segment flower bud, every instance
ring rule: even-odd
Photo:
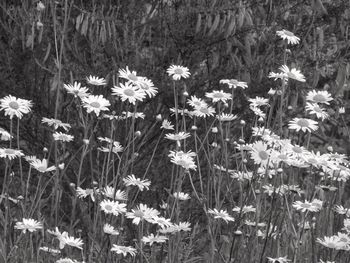
[[[211,129],[212,133],[218,133],[218,128],[216,127],[214,127]]]
[[[158,114],[156,117],[157,122],[158,121],[162,121],[162,117],[161,114]]]
[[[240,123],[241,126],[245,126],[246,124],[247,123],[243,120],[241,120]]]
[[[184,91],[183,94],[184,97],[188,97],[189,95],[187,91]]]
[[[37,11],[41,12],[42,11],[45,9],[45,5],[40,1],[38,2],[36,7]]]
[[[136,138],[137,137],[141,136],[141,131],[136,131],[135,134]]]
[[[272,96],[276,94],[276,90],[275,90],[271,88],[270,89],[268,92],[268,94]]]
[[[61,171],[62,170],[65,168],[65,164],[63,163],[62,163],[58,165],[58,167]]]
[[[89,143],[89,139],[83,139],[83,143],[86,145],[90,144]]]
[[[193,125],[192,124],[191,130],[195,131],[199,128],[197,126]]]

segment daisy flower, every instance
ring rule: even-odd
[[[64,123],[60,120],[52,118],[49,118],[43,117],[41,122],[44,123],[45,123],[49,126],[53,126],[56,131],[59,127],[60,127],[64,129],[67,132],[71,127],[71,125],[67,123]]]
[[[350,215],[350,211],[349,208],[345,208],[341,205],[337,205],[334,207],[334,211],[338,214],[349,216]]]
[[[237,89],[235,88],[240,87],[243,89],[247,88],[248,86],[246,82],[242,82],[235,79],[224,79],[220,80],[220,83],[223,84],[227,84],[229,88]]]
[[[247,101],[249,101],[251,106],[254,107],[258,107],[268,105],[268,103],[269,99],[264,98],[260,97],[257,96],[257,97],[253,99],[254,98],[251,98]]]
[[[331,94],[326,91],[321,91],[311,90],[313,91],[309,91],[306,97],[306,100],[315,103],[319,103],[329,105],[329,102],[333,100]]]
[[[122,203],[117,202],[119,201],[106,200],[102,200],[100,204],[101,210],[105,212],[107,214],[112,214],[116,216],[118,216],[118,215],[126,212],[126,204]]]
[[[287,30],[284,29],[280,31],[276,31],[276,34],[284,40],[287,40],[287,43],[290,44],[298,44],[300,40],[300,38],[296,36],[291,32]]]
[[[64,87],[69,94],[73,94],[75,98],[78,97],[83,98],[88,96],[89,94],[89,90],[85,87],[81,87],[81,83],[75,82],[72,84],[64,84]]]
[[[191,224],[188,222],[179,222],[178,224],[174,224],[174,227],[178,232],[182,231],[187,232],[191,231],[191,226],[190,228]]]
[[[90,95],[87,97],[82,98],[83,106],[84,107],[85,107],[88,113],[95,112],[96,115],[98,116],[100,113],[100,111],[106,111],[110,110],[106,107],[108,107],[111,105],[110,102],[101,95]]]
[[[294,202],[292,206],[297,210],[300,210],[302,212],[310,211],[311,212],[318,212],[321,208],[319,203],[317,202],[311,201],[313,202],[309,202],[306,200],[305,202],[297,201]]]
[[[126,83],[125,85],[121,83],[120,82],[119,87],[115,85],[113,89],[112,87],[112,95],[115,95],[121,97],[121,100],[124,101],[128,100],[129,102],[130,103],[135,105],[136,101],[141,101],[145,98],[146,94],[143,89],[142,89],[137,86],[133,85],[130,83]]]
[[[268,76],[268,78],[274,78],[275,82],[277,79],[284,79],[282,80],[286,79],[286,75],[284,73],[280,73],[270,72]],[[271,92],[271,93],[275,94],[272,92]],[[270,95],[270,90],[269,93]]]
[[[53,135],[55,141],[69,142],[73,140],[74,138],[74,136],[60,132],[55,132]]]
[[[173,195],[175,198],[176,199],[183,201],[189,200],[190,198],[189,194],[187,193],[180,192],[176,192],[174,193],[173,194]]]
[[[212,99],[213,103],[221,101],[225,103],[228,101],[226,100],[230,100],[232,99],[232,95],[221,90],[220,91],[216,90],[215,90],[211,92],[206,92],[205,96]]]
[[[91,199],[94,203],[95,201],[95,197],[94,195],[96,191],[96,189],[82,189],[81,187],[77,187],[76,193],[77,191],[77,197],[80,198],[85,198],[89,196],[90,196]]]
[[[8,141],[12,138],[14,137],[8,132],[4,129],[0,127],[0,140],[7,141]]]
[[[136,255],[137,251],[135,248],[128,246],[121,246],[114,244],[113,245],[111,249],[111,251],[116,253],[117,254],[123,254],[124,257],[128,255],[128,254],[132,256],[133,258]]]
[[[38,229],[42,229],[43,227],[42,223],[37,221],[33,219],[27,218],[23,218],[21,222],[17,222],[15,225],[15,229],[23,230],[21,231],[24,233],[26,233],[26,231],[33,232],[37,231]]]
[[[149,187],[151,183],[150,181],[146,179],[147,180],[141,180],[140,178],[136,178],[134,174],[132,174],[123,179],[125,186],[137,186],[141,192],[142,191],[145,189],[149,190]]]
[[[161,127],[162,128],[168,130],[174,130],[174,125],[171,124],[170,121],[169,121],[165,119],[166,120],[163,120]]]
[[[230,216],[226,210],[220,210],[220,211],[215,208],[213,209],[208,209],[208,213],[214,215],[214,218],[217,219],[223,219],[227,224],[228,222],[229,221],[234,221],[234,218]]]
[[[139,84],[140,88],[151,98],[155,96],[158,92],[157,88],[155,87],[152,81],[144,77],[140,77],[139,80]]]
[[[190,75],[189,69],[186,67],[174,65],[171,65],[167,70],[168,75],[171,76],[172,76],[173,80],[180,80],[182,78],[188,78]]]
[[[119,72],[119,77],[127,80],[127,82],[129,82],[133,84],[134,85],[139,86],[141,84],[140,79],[141,81],[141,77],[137,76],[137,72],[135,71],[130,71],[127,65],[126,68],[127,69],[119,69],[118,74]]]
[[[305,77],[300,71],[301,70],[294,69],[296,68],[289,69],[289,67],[285,65],[282,65],[279,69],[289,78],[302,82],[306,82]]]
[[[24,156],[24,155],[21,150],[17,150],[8,148],[0,148],[0,158],[7,158],[11,160],[12,160],[18,157]]]
[[[148,236],[144,236],[142,239],[142,243],[143,242],[150,245],[151,247],[153,244],[154,243],[164,243],[169,239],[165,236],[161,236],[157,235],[155,237],[153,233]]]
[[[9,115],[11,120],[12,119],[14,115],[15,116],[20,119],[23,117],[23,114],[27,114],[31,111],[32,103],[30,100],[26,100],[14,97],[15,96],[8,95],[0,100],[0,111],[4,110],[5,114],[5,116]]]
[[[67,232],[63,232],[61,236],[59,238],[60,243],[59,245],[60,249],[63,249],[66,245],[78,248],[78,249],[82,250],[83,248],[82,249],[83,242],[81,238],[74,238],[73,236],[69,236]]]
[[[205,117],[209,116],[213,116],[215,112],[215,109],[213,107],[209,106],[205,106],[201,107],[195,107],[195,110],[191,113],[195,116],[200,117],[206,118]]]
[[[251,111],[252,110],[255,115],[261,118],[265,119],[266,115],[261,109],[255,106],[250,105],[249,107]]]
[[[187,104],[188,104],[194,108],[201,107],[207,107],[207,103],[203,100],[199,98],[198,98],[195,96],[191,96],[191,98],[187,100]]]
[[[324,246],[328,248],[339,250],[345,247],[346,245],[346,243],[341,241],[339,237],[337,236],[328,236],[330,237],[325,236],[323,239],[317,238],[316,241],[317,242]]]
[[[139,204],[136,208],[131,210],[131,212],[127,212],[126,215],[127,218],[132,219],[132,223],[137,225],[143,220],[145,220],[151,223],[152,223],[153,218],[158,217],[158,216],[160,213],[156,209],[150,208],[147,205],[143,204]]]
[[[196,165],[194,161],[194,156],[196,156],[196,154],[190,151],[186,153],[182,151],[170,151],[170,154],[168,155],[171,159],[171,162],[181,166],[186,169],[191,169],[196,170]]]
[[[109,186],[105,186],[102,192],[102,194],[105,196],[114,200],[121,201],[126,201],[127,199],[127,195],[125,191],[117,190],[116,188],[116,191],[113,187]]]
[[[283,257],[281,257],[275,258],[267,257],[269,263],[286,263],[292,261],[288,259],[287,260],[287,256]]]
[[[119,235],[119,232],[111,225],[107,223],[105,225],[104,223],[103,229],[104,233],[111,235]]]
[[[220,121],[225,122],[232,121],[236,119],[237,119],[238,116],[236,115],[224,113],[222,113],[218,115],[217,114],[216,119],[218,119]]]
[[[310,132],[314,131],[318,129],[317,122],[313,120],[305,118],[295,118],[291,121],[290,121],[288,125],[289,129],[296,130],[297,132],[301,130],[304,132]]]
[[[317,118],[320,118],[323,122],[323,120],[328,118],[329,116],[327,112],[316,103],[311,103],[307,102],[306,106],[306,110],[310,113],[308,114],[315,114]]]
[[[177,141],[183,140],[191,136],[190,135],[189,133],[182,132],[180,132],[176,134],[172,134],[170,133],[165,135],[165,138],[170,140]]]
[[[250,151],[251,157],[254,161],[255,164],[258,164],[264,167],[266,167],[267,164],[270,158],[271,152],[271,151],[265,143],[261,141],[256,141],[252,146],[252,150]]]
[[[149,221],[150,223],[159,225],[161,228],[168,227],[173,225],[170,220],[170,219],[165,218],[163,217],[156,216],[152,217]]]
[[[106,80],[104,78],[100,78],[95,76],[91,76],[90,74],[90,76],[86,78],[88,84],[94,85],[97,86],[103,86],[107,84]]]
[[[53,166],[48,167],[48,164],[47,159],[40,160],[38,159],[30,162],[30,165],[35,169],[41,173],[42,173],[53,171],[57,169],[55,168],[57,167]]]

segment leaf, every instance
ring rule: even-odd
[[[198,13],[196,25],[195,30],[196,35],[198,33],[199,33],[202,21],[202,17],[201,13]]]
[[[232,15],[230,20],[229,22],[229,26],[228,26],[225,34],[225,38],[229,37],[230,35],[234,34],[236,23],[236,19],[234,15]]]
[[[76,19],[76,23],[75,27],[77,31],[79,31],[81,24],[84,18],[84,13],[82,13],[78,15]]]
[[[106,21],[102,20],[100,28],[100,39],[103,44],[107,43],[106,42],[107,37],[106,34],[106,29],[105,22]]]
[[[324,32],[322,27],[317,27],[316,31],[317,29],[318,39],[318,48],[321,49],[323,48],[324,44]]]
[[[45,63],[49,56],[51,49],[51,42],[48,42],[48,45],[45,56],[43,60],[43,63]]]
[[[244,19],[245,23],[249,26],[253,26],[253,21],[251,17],[251,13],[250,15],[251,12],[248,10],[246,10],[244,18],[246,19]]]
[[[336,84],[335,89],[336,89],[334,93],[335,96],[342,96],[344,91],[345,85],[344,86],[346,79],[346,66],[348,66],[342,63],[339,66],[336,79],[335,82]]]
[[[208,37],[209,35],[210,37],[217,28],[219,24],[220,20],[220,15],[219,13],[215,16],[214,21],[208,33]]]
[[[88,28],[89,22],[89,14],[87,14],[84,18],[84,20],[82,24],[81,30],[81,34],[85,36],[87,35]]]
[[[210,29],[212,25],[212,16],[209,14],[207,17],[206,29]]]
[[[318,12],[322,15],[328,15],[328,13],[321,0],[315,0],[315,7]]]
[[[245,15],[245,8],[243,7],[239,9],[238,17],[237,22],[237,28],[239,29],[243,26]]]

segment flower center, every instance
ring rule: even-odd
[[[326,101],[326,98],[321,94],[317,94],[313,97],[313,101],[318,102],[322,102]]]
[[[302,148],[297,146],[293,146],[295,147],[292,147],[292,149],[295,153],[300,154],[302,153]]]
[[[174,70],[174,73],[180,75],[184,74],[183,73],[183,70],[179,68],[178,68]]]
[[[131,81],[138,81],[138,77],[134,74],[129,74],[128,77]]]
[[[312,205],[307,203],[304,203],[300,205],[302,208],[308,209],[312,207]]]
[[[96,108],[100,108],[101,106],[99,102],[92,102],[91,101],[90,106]]]
[[[258,154],[261,159],[263,160],[267,160],[268,158],[268,153],[265,151],[260,151]]]
[[[143,218],[144,217],[144,213],[142,211],[138,210],[134,212],[134,216],[136,217]]]
[[[287,30],[284,30],[284,34],[290,37],[294,37],[294,34],[291,32]]]
[[[37,170],[41,172],[45,172],[47,168],[47,166],[43,165],[38,167],[37,166]]]
[[[301,127],[309,127],[309,123],[308,120],[304,119],[301,119],[297,121],[297,124]]]
[[[130,96],[131,97],[135,95],[135,91],[131,89],[126,89],[125,91],[124,89],[124,93],[126,96]]]
[[[198,110],[201,112],[205,114],[209,114],[209,110],[207,108],[203,107],[202,107]]]
[[[215,98],[222,98],[225,96],[221,93],[214,93],[213,96]]]
[[[11,101],[9,104],[9,105],[12,109],[17,110],[19,108],[19,104],[15,101]]]
[[[106,206],[105,204],[105,209],[108,211],[112,211],[113,209],[113,207],[111,205],[107,204]]]
[[[7,154],[15,154],[15,150],[11,149],[6,149],[3,151]]]

